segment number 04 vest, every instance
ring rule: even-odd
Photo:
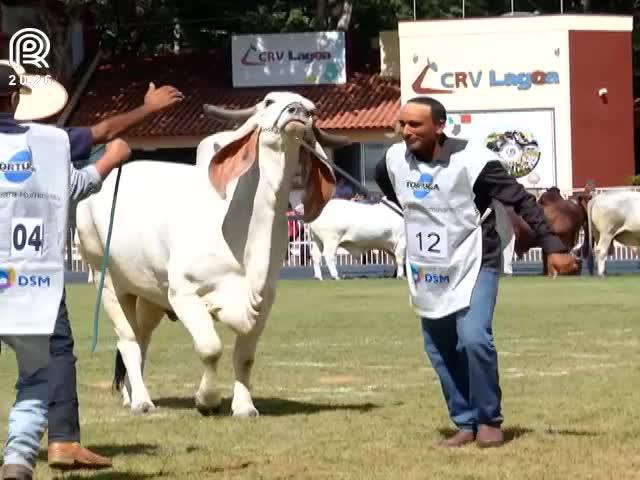
[[[484,152],[482,148],[473,148],[464,141],[448,139],[444,145],[440,159],[430,163],[419,161],[406,147],[404,143],[395,144],[386,152],[386,162],[388,173],[399,201],[404,211],[407,246],[406,268],[410,294],[410,302],[418,316],[433,319],[442,318],[469,306],[472,292],[480,270],[482,259],[482,241],[481,216],[475,205],[473,187],[477,178],[487,161],[492,160],[491,152]]]
[[[21,134],[0,134],[0,335],[48,335],[52,333],[60,304],[64,283],[64,252],[68,216],[70,169],[70,148],[68,136],[64,131],[50,126],[35,124],[25,124],[29,131]]]

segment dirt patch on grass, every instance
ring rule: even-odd
[[[319,383],[326,385],[349,385],[361,383],[364,381],[364,378],[359,376],[343,375],[331,375],[329,376],[323,376],[318,379]]]
[[[93,388],[110,390],[112,387],[112,382],[110,381],[97,381],[99,382],[87,383],[84,384],[86,387]]]

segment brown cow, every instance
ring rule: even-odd
[[[581,248],[581,256],[586,257],[585,248],[588,248],[587,204],[591,197],[591,188],[587,187],[584,192],[574,194],[568,199],[563,198],[557,187],[551,187],[539,197],[538,203],[543,209],[545,217],[551,229],[569,250],[573,250],[577,242],[580,229],[584,230],[585,240]],[[511,207],[506,207],[515,236],[515,253],[520,259],[529,249],[541,246],[530,227]],[[547,275],[546,255],[543,255],[543,274]],[[578,261],[578,269],[574,274],[579,274],[582,266]]]

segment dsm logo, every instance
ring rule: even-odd
[[[413,190],[413,196],[418,199],[424,199],[431,191],[435,190],[439,190],[439,185],[433,182],[433,178],[430,174],[426,173],[422,173],[417,181],[413,181],[409,180],[406,181],[406,188]]]
[[[0,174],[3,175],[6,180],[12,183],[21,183],[30,178],[34,171],[31,151],[27,149],[15,153],[12,157],[7,160],[0,159]]]
[[[416,285],[423,282],[426,284],[448,284],[450,281],[449,276],[431,272],[427,272],[423,267],[418,267],[412,264],[410,266],[413,280]]]
[[[51,285],[50,277],[46,275],[23,275],[17,274],[15,270],[11,268],[8,269],[0,268],[0,292],[4,291],[12,287],[16,287],[49,288]]]

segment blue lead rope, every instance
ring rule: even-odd
[[[94,309],[93,329],[92,352],[94,354],[97,345],[99,320],[102,294],[104,286],[104,282],[109,256],[109,251],[111,239],[118,189],[123,166],[121,165],[118,170],[112,203],[110,219],[106,243],[102,261],[100,279],[97,294],[97,298]]]
[[[97,297],[94,309],[92,348],[92,353],[95,353],[98,339],[99,318],[104,281],[109,257],[109,252],[117,197],[122,169],[124,165],[120,165],[117,173],[109,223],[107,238],[100,271],[101,272],[99,284],[97,292]],[[103,145],[101,149],[105,149]]]

